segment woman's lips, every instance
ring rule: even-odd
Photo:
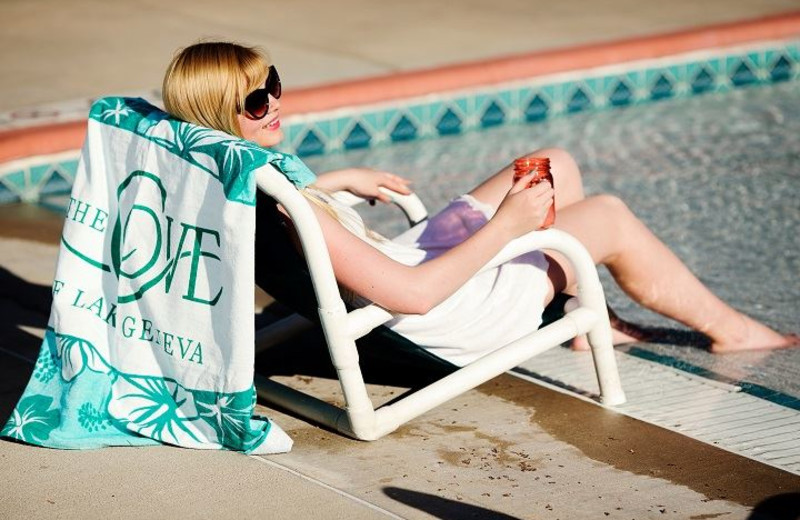
[[[280,126],[280,118],[276,116],[273,120],[268,123],[267,123],[266,127],[267,129],[272,131],[276,130],[281,127]]]

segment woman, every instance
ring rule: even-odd
[[[408,180],[389,173],[363,169],[348,169],[323,174],[306,194],[311,199],[328,247],[339,285],[357,295],[356,302],[370,301],[401,315],[388,326],[457,365],[463,365],[498,346],[537,329],[539,323],[534,316],[559,292],[572,290],[576,277],[568,262],[556,252],[534,252],[476,277],[479,269],[512,239],[540,228],[555,197],[557,216],[555,227],[575,236],[587,249],[596,263],[605,265],[624,291],[640,304],[710,336],[712,353],[787,347],[796,342],[795,336],[784,336],[728,306],[709,291],[666,246],[657,239],[620,199],[606,194],[585,198],[579,168],[566,152],[556,149],[539,149],[530,155],[550,157],[556,192],[546,182],[526,189],[531,177],[524,177],[512,185],[512,167],[504,168],[428,221],[391,241],[374,237],[352,220],[358,218],[326,195],[342,189],[372,199],[386,200],[377,188],[382,187],[408,194]],[[280,83],[277,72],[260,51],[230,43],[208,42],[190,46],[175,56],[164,79],[163,94],[167,111],[180,119],[226,132],[271,148],[283,140],[280,118]],[[633,341],[636,337],[615,329],[614,343]],[[487,331],[479,317],[490,317],[491,331]],[[572,346],[586,349],[586,339],[578,338]]]

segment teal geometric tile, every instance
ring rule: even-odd
[[[24,193],[26,189],[27,182],[26,181],[26,171],[16,171],[4,175],[3,180],[8,187],[13,190],[19,193]]]
[[[596,78],[588,78],[584,80],[582,89],[595,106],[601,106],[605,98],[604,85],[604,78]]]
[[[646,97],[646,93],[648,89],[647,76],[645,71],[641,70],[631,71],[624,75],[627,80],[627,83],[633,91],[635,95],[635,98]],[[641,92],[641,96],[636,94]]]
[[[550,117],[561,113],[565,110],[567,99],[565,93],[566,89],[574,84],[574,82],[567,83],[563,83],[543,86],[540,90],[542,100],[546,101],[548,105],[547,115]]]
[[[569,81],[559,84],[555,90],[554,90],[557,94],[553,96],[554,104],[562,106],[561,111],[565,111],[572,97],[575,93],[577,89],[581,86],[581,82],[577,81]]]
[[[37,185],[44,179],[47,174],[52,174],[53,169],[53,165],[49,164],[41,164],[43,165],[32,166],[30,170],[30,181],[33,186]]]
[[[431,123],[434,127],[440,116],[447,108],[447,107],[440,97],[439,99],[430,102],[428,106],[429,114],[429,118],[427,122]]]
[[[58,164],[54,165],[53,174],[56,176],[60,177],[65,181],[70,184],[74,181],[74,175],[67,172],[60,168]]]
[[[461,133],[462,119],[458,116],[453,107],[447,107],[439,119],[436,125],[437,130],[440,135],[451,135]]]
[[[322,139],[327,142],[340,138],[341,130],[336,120],[324,119],[316,121],[314,126],[318,136]]]
[[[428,124],[432,122],[431,111],[431,107],[427,104],[418,104],[407,107],[407,112],[411,118],[415,120],[417,124],[422,125]]]
[[[406,112],[408,118],[417,126],[417,137],[435,136],[437,132],[436,132],[434,119],[430,103],[420,103],[408,107]]]
[[[464,119],[470,119],[477,115],[475,108],[475,100],[472,96],[462,97],[456,98],[453,102],[460,112],[460,116]]]
[[[669,78],[666,72],[663,72],[658,74],[658,75],[650,90],[650,100],[658,100],[672,97],[674,93],[674,88],[673,83]]]
[[[371,133],[367,128],[363,121],[356,122],[348,134],[344,141],[344,145],[345,149],[350,150],[370,147],[369,146],[372,139]]]
[[[785,49],[786,54],[788,55],[790,59],[796,63],[800,62],[800,45],[788,45]]]
[[[710,70],[706,67],[700,66],[694,74],[691,80],[691,89],[694,94],[700,94],[715,90],[716,81],[714,76]]]
[[[764,51],[764,60],[766,65],[770,65],[774,64],[777,56],[783,54],[779,50],[773,49],[769,49]]]
[[[673,65],[666,68],[674,82],[683,82],[687,81],[686,70],[683,65]]]
[[[496,97],[492,92],[492,94],[484,93],[477,93],[473,98],[475,109],[479,115],[483,113],[489,103],[496,99]]]
[[[756,51],[754,52],[749,52],[746,56],[752,66],[753,66],[757,69],[760,68],[764,68],[766,64],[765,53],[762,51]]]
[[[325,150],[325,142],[320,137],[318,133],[312,128],[307,130],[305,134],[296,149],[296,154],[301,157],[316,155],[322,154]]]
[[[727,60],[723,57],[714,57],[707,59],[705,65],[716,77],[725,76],[727,81],[727,67],[726,62]]]
[[[616,79],[616,85],[608,97],[608,103],[613,106],[618,107],[627,105],[631,103],[634,97],[633,91],[624,78]]]
[[[779,55],[774,60],[769,71],[769,76],[772,82],[778,82],[791,80],[792,70],[791,64],[785,55]]]
[[[530,99],[535,93],[535,89],[529,86],[525,86],[518,89],[516,93],[518,100],[519,106],[524,106]]]
[[[393,142],[408,141],[416,139],[417,135],[417,127],[412,121],[410,117],[402,113],[391,130],[390,137]]]
[[[385,130],[389,128],[397,117],[400,112],[402,107],[391,107],[386,109],[382,111],[383,115],[382,128]]]
[[[527,104],[524,111],[526,122],[537,122],[547,119],[551,112],[550,102],[546,98],[544,94],[540,92],[535,94]]]
[[[285,137],[285,141],[292,143],[296,139],[300,132],[302,125],[294,123],[296,124],[290,124],[283,127]]]
[[[366,131],[372,134],[377,131],[384,130],[386,126],[385,113],[384,111],[375,111],[373,112],[365,113],[355,117],[362,125]]]
[[[592,104],[592,100],[586,92],[586,86],[577,85],[570,96],[567,105],[567,112],[572,113],[580,112],[591,108]]]
[[[462,130],[475,128],[477,125],[478,114],[477,113],[475,99],[470,96],[465,97],[459,97],[452,101],[456,109],[454,114],[458,115],[462,122],[461,127]]]
[[[1,182],[0,183],[0,204],[4,204],[17,202],[21,199],[18,194],[10,189]]]
[[[511,109],[518,105],[519,101],[518,90],[503,90],[496,93],[496,97],[506,108]]]
[[[63,194],[71,192],[71,183],[62,176],[54,172],[51,176],[38,190],[40,196],[43,194]]]
[[[495,100],[491,101],[486,109],[481,116],[480,120],[481,124],[481,127],[486,128],[501,125],[505,122],[506,115],[505,111]]]
[[[353,124],[358,119],[358,114],[352,113],[350,114],[346,114],[336,118],[332,118],[328,121],[331,126],[330,130],[331,134],[336,141],[337,142],[341,143],[347,135]]]
[[[730,80],[736,87],[740,87],[750,85],[756,83],[758,79],[752,65],[748,65],[745,60],[739,60],[734,66],[730,74]]]
[[[59,173],[63,175],[67,179],[74,179],[75,175],[77,171],[79,160],[77,159],[68,160],[62,161],[56,164],[55,167]]]

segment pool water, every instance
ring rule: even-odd
[[[579,114],[536,124],[510,125],[480,132],[306,159],[316,172],[350,166],[367,166],[396,172],[414,179],[417,193],[433,212],[518,156],[540,147],[557,146],[570,150],[582,167],[587,194],[612,193],[622,197],[636,214],[723,300],[784,332],[800,330],[800,83],[794,82],[586,114]],[[712,356],[702,348],[702,339],[685,332],[685,328],[639,307],[622,294],[608,274],[601,272],[609,303],[622,317],[638,323],[670,329],[666,344],[636,344],[623,350],[715,378],[740,382],[763,393],[778,395],[790,406],[800,405],[800,349]],[[375,229],[389,236],[403,229],[401,216],[387,208],[368,208],[362,212]]]

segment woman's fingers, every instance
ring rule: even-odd
[[[535,198],[544,197],[551,197],[554,195],[554,191],[548,182],[539,182],[530,187],[530,183],[533,178],[533,173],[522,177],[515,183],[513,185],[509,193],[510,194],[518,193],[524,190],[529,190],[530,196]]]
[[[388,188],[403,194],[410,194],[411,192],[408,186],[411,182],[410,180],[392,173],[384,172],[382,185]]]
[[[508,194],[517,193],[527,188],[530,183],[532,179],[534,174],[533,172],[529,172],[529,173],[522,176],[513,183],[511,188]]]
[[[548,182],[540,182],[529,188],[533,194],[534,194],[538,197],[550,196],[554,194],[554,190],[553,189]]]

